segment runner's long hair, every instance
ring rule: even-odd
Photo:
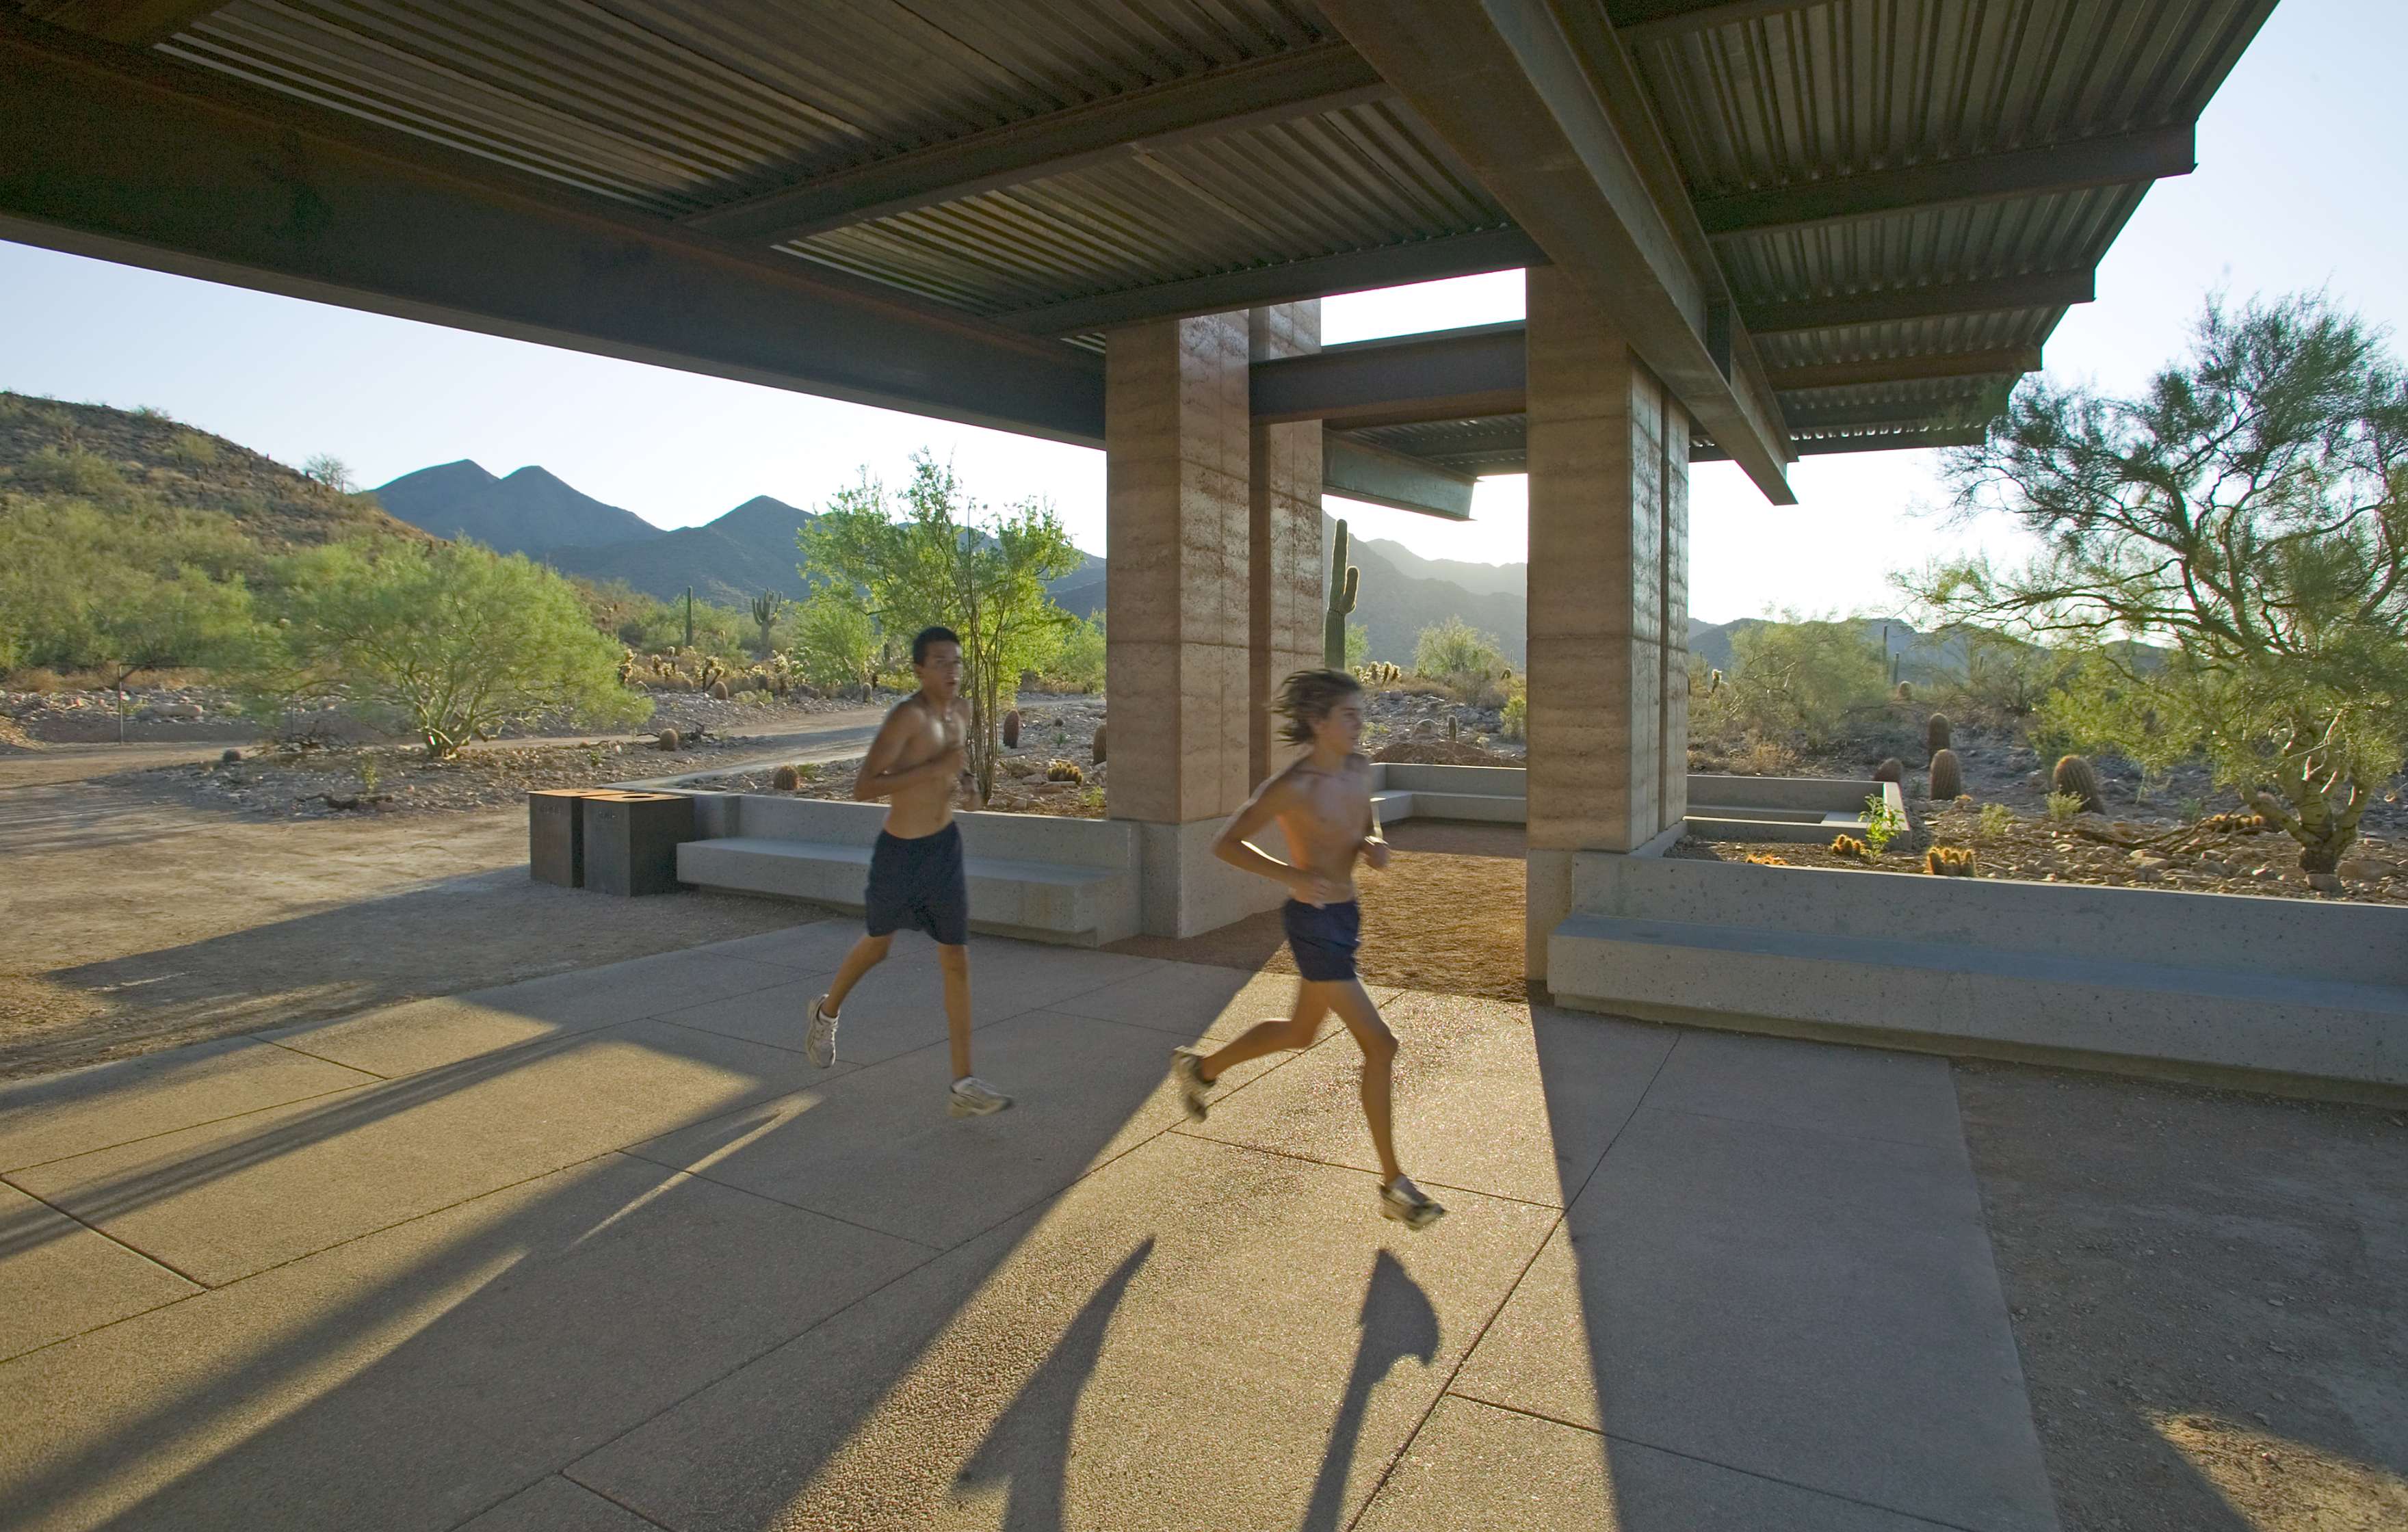
[[[1352,676],[1340,670],[1318,668],[1294,672],[1283,681],[1273,711],[1286,721],[1281,730],[1282,740],[1292,745],[1308,745],[1312,742],[1314,725],[1328,715],[1334,707],[1347,696],[1361,694],[1361,684]]]

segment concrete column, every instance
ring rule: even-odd
[[[1685,809],[1686,418],[1610,322],[1560,270],[1548,266],[1527,272],[1529,546],[1527,973],[1544,980],[1546,937],[1570,909],[1570,856],[1581,851],[1632,852],[1678,823]]]
[[[1257,783],[1294,756],[1294,749],[1279,742],[1269,709],[1283,681],[1296,670],[1318,666],[1322,660],[1325,551],[1322,527],[1323,430],[1318,422],[1254,425],[1251,432],[1250,727],[1249,775]],[[1302,354],[1319,350],[1320,303],[1315,299],[1250,311],[1250,357],[1255,361]]]
[[[1253,583],[1249,315],[1240,312],[1127,327],[1111,334],[1107,351],[1108,683],[1110,731],[1108,813],[1140,824],[1145,867],[1139,919],[1148,934],[1197,935],[1278,902],[1276,885],[1238,873],[1210,856],[1210,840],[1251,792]]]

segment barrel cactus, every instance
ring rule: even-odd
[[[802,776],[795,765],[784,765],[778,767],[772,776],[772,788],[779,792],[797,792],[802,784]]]
[[[1928,754],[1934,756],[1950,748],[1952,743],[1951,723],[1945,714],[1936,711],[1927,720],[1926,737]]]
[[[2077,754],[2069,754],[2058,759],[2052,772],[2051,784],[2055,793],[2079,799],[2084,812],[2101,812],[2104,807],[2096,770],[2087,759]]]
[[[1829,854],[1844,858],[1861,860],[1868,858],[1869,849],[1864,841],[1856,838],[1842,834],[1835,837],[1828,846]]]
[[[1005,749],[1016,749],[1019,743],[1022,723],[1021,716],[1017,709],[1008,710],[1001,722],[1001,738]]]
[[[1102,766],[1106,761],[1106,726],[1099,723],[1096,730],[1093,741],[1092,756],[1096,765]]]
[[[1970,877],[1975,873],[1975,855],[1971,848],[1956,848],[1935,846],[1927,852],[1926,869],[1930,875]]]
[[[1050,782],[1067,782],[1076,784],[1084,783],[1084,773],[1077,764],[1067,760],[1057,759],[1049,762],[1045,779]]]
[[[1905,769],[1902,761],[1894,757],[1885,759],[1872,770],[1872,780],[1894,783],[1903,785]]]
[[[661,750],[668,752],[675,752],[681,749],[682,742],[679,731],[673,728],[662,730],[656,737],[656,743]]]
[[[1954,800],[1963,792],[1961,763],[1956,752],[1942,745],[1931,757],[1928,771],[1928,796],[1935,801]]]

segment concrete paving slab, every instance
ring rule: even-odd
[[[726,956],[774,965],[811,973],[833,971],[866,929],[858,917],[813,919],[785,929],[770,931],[711,945],[710,952]]]
[[[910,1245],[614,1154],[400,1225],[0,1366],[0,1397],[9,1401],[9,1430],[0,1432],[0,1525],[26,1530],[91,1527],[242,1532],[451,1528],[787,1339],[927,1257]]]
[[[1962,1150],[1963,1133],[1949,1062],[1942,1057],[1771,1037],[1685,1029],[1647,1098],[1651,1107]]]
[[[1454,1391],[1818,1491],[1984,1532],[2056,1527],[2054,1506],[1974,1183],[1959,1152],[1641,1108],[1458,1378]]]
[[[461,1526],[458,1532],[658,1532],[658,1525],[566,1479],[554,1474]]]
[[[1385,1009],[1400,1044],[1393,1078],[1398,1152],[1409,1174],[1426,1184],[1460,1187],[1561,1207],[1586,1180],[1646,1091],[1679,1035],[1670,1029],[1495,1000],[1416,995]],[[1359,1101],[1361,1052],[1341,1031],[1305,1060],[1213,1110],[1205,1124],[1182,1131],[1367,1169],[1378,1168]]]
[[[1942,1525],[1464,1398],[1447,1396],[1437,1407],[1356,1525],[1356,1532],[1495,1532],[1500,1528],[1593,1528],[1602,1532],[1928,1532]]]
[[[1526,1205],[1467,1195],[1445,1221],[1418,1236],[1376,1216],[1372,1181],[1355,1172],[1168,1136],[1144,1145],[1056,1199],[887,1286],[831,1321],[569,1467],[572,1478],[680,1532],[840,1526],[1113,1528],[1340,1527],[1353,1518],[1555,1216]]]
[[[956,1120],[945,1113],[951,1058],[941,1043],[873,1066],[828,1088],[809,1090],[631,1148],[628,1153],[938,1248],[949,1248],[1051,1196],[1096,1166],[1185,1119],[1168,1077],[1171,1044],[1156,1031],[1081,1017],[1034,1011],[978,1030],[976,1059],[978,1073],[1016,1099],[1012,1109],[982,1119]],[[1277,1068],[1282,1060],[1267,1058],[1234,1072],[1233,1091]]]
[[[877,1064],[947,1039],[942,977],[934,943],[912,932],[899,935],[887,961],[867,974],[844,1004],[838,1045],[839,1061],[859,1065]],[[970,944],[972,1024],[980,1028],[1161,967],[1160,960],[976,937]],[[703,1005],[667,1013],[677,1022],[786,1047],[801,1046],[794,1023],[826,987],[824,975],[787,983],[733,1003]]]
[[[257,1034],[309,1053],[391,1078],[412,1074],[537,1039],[590,1031],[791,981],[790,968],[722,955],[706,948],[666,953],[493,988],[391,1007],[341,1020],[307,1024]]]
[[[0,1182],[0,1361],[201,1291],[198,1285],[79,1224],[11,1186]]]
[[[231,1038],[63,1073],[0,1084],[0,1171],[15,1169],[257,1110],[370,1083],[375,1076],[247,1038]]]
[[[1283,1019],[1290,1014],[1298,981],[1293,976],[1197,964],[1167,963],[1160,968],[1053,1002],[1052,1009],[1173,1032],[1185,1040],[1200,1036],[1205,1029],[1234,1016],[1249,1025],[1260,1021]],[[1375,1003],[1385,1005],[1401,993],[1393,986],[1368,985]]]
[[[652,1021],[480,1055],[325,1100],[294,1104],[38,1167],[12,1177],[22,1187],[196,1280],[214,1286],[337,1242],[787,1090],[812,1070],[802,1055]]]

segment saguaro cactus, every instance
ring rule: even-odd
[[[693,588],[689,585],[684,592],[684,648],[691,650],[695,645],[694,605]]]
[[[761,653],[766,660],[772,651],[771,628],[783,605],[782,594],[772,588],[754,597],[751,604],[751,612],[761,633]]]
[[[1324,665],[1329,669],[1343,669],[1346,657],[1346,619],[1356,608],[1360,569],[1346,563],[1350,541],[1347,523],[1341,519],[1337,523],[1325,622]]]

